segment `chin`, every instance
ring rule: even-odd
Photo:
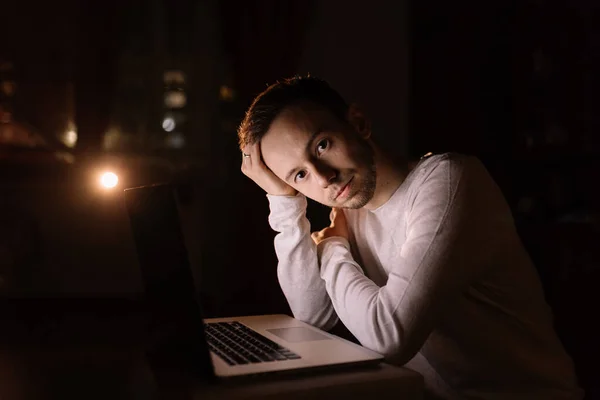
[[[341,206],[342,208],[357,209],[363,208],[365,206],[370,202],[373,197],[374,193],[371,191],[358,191],[351,195]]]

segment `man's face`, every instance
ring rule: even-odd
[[[331,207],[360,208],[366,205],[373,196],[376,184],[376,174],[372,147],[366,139],[348,122],[341,121],[325,108],[309,103],[285,108],[274,120],[261,142],[261,150],[264,162],[278,177],[306,196],[320,203]]]

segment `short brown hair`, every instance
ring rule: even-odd
[[[331,88],[327,82],[318,78],[309,76],[303,77],[297,76],[274,83],[255,98],[245,115],[243,120],[238,129],[239,146],[242,149],[247,145],[256,143],[261,140],[275,118],[287,107],[303,102],[311,102],[324,107],[341,120],[345,121],[348,105],[338,92]]]

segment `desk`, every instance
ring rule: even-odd
[[[273,400],[278,399],[292,400],[317,399],[330,400],[338,398],[364,400],[372,398],[383,399],[423,399],[423,378],[413,371],[384,364],[374,367],[363,367],[334,372],[334,371],[307,373],[297,376],[293,375],[249,378],[245,380],[202,385],[179,373],[169,384],[159,384],[156,373],[141,359],[126,351],[117,351],[105,349],[66,349],[50,351],[35,349],[14,349],[10,352],[0,350],[0,398],[13,400],[28,399],[126,399],[145,400],[162,398],[187,400],[240,399],[248,400],[259,399]]]
[[[382,364],[377,367],[365,368],[293,378],[279,378],[275,380],[264,380],[256,384],[223,385],[198,392],[195,399],[258,399],[273,400],[277,399],[294,400],[303,400],[307,399],[324,400],[340,399],[349,400],[366,400],[374,397],[379,400],[394,399],[410,400],[423,398],[423,377],[416,372],[406,369]]]
[[[209,385],[200,385],[192,378],[176,373],[173,380],[163,380],[158,372],[152,369],[144,354],[143,343],[145,320],[139,310],[123,311],[125,307],[110,307],[104,311],[95,310],[88,302],[83,301],[72,307],[48,307],[37,301],[17,305],[12,302],[0,305],[0,399],[87,399],[124,399],[145,400],[162,398],[177,399],[322,399],[368,399],[374,395],[378,399],[422,399],[423,381],[420,375],[407,369],[385,365],[294,375],[266,376]],[[159,382],[169,382],[165,386]]]

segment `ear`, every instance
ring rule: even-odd
[[[349,105],[347,114],[347,118],[349,122],[355,129],[359,133],[362,138],[367,139],[371,138],[371,121],[362,110],[355,102]]]

